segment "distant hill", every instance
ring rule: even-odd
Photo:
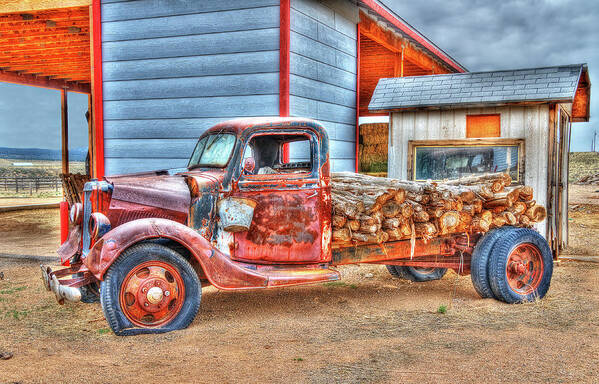
[[[16,148],[0,147],[0,158],[26,160],[61,160],[61,150],[46,149],[38,148]],[[87,153],[87,148],[75,148],[69,150],[69,157],[70,161],[85,161]]]

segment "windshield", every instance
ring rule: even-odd
[[[198,141],[190,160],[188,168],[197,167],[216,167],[221,168],[226,166],[231,156],[235,144],[236,138],[234,134],[213,134],[204,137]]]

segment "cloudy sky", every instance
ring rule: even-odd
[[[382,0],[408,22],[471,71],[520,68],[588,62],[592,84],[599,85],[599,0],[456,0],[449,2],[445,0]],[[0,83],[0,146],[23,147],[60,148],[60,97],[58,91]],[[87,109],[87,96],[70,93],[70,147],[85,147],[87,143],[87,131],[84,114]],[[589,151],[594,130],[599,131],[599,95],[592,88],[591,123],[574,123],[572,134],[572,151]]]
[[[591,119],[589,123],[574,123],[572,129],[572,151],[589,151],[594,131],[599,132],[599,68],[599,0],[454,0],[450,2],[446,0],[382,0],[385,4],[470,71],[478,71],[549,66],[566,64],[585,63],[589,65],[590,80],[593,85],[591,92]]]

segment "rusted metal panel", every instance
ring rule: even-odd
[[[165,219],[142,219],[123,224],[108,233],[93,246],[84,262],[85,264],[98,280],[102,280],[105,272],[119,255],[132,245],[145,240],[160,238],[171,239],[186,247],[198,261],[211,284],[220,289],[242,289],[266,287],[268,278],[250,269],[245,268],[234,262],[226,255],[216,249],[203,237],[199,233],[184,225]]]
[[[428,256],[417,256],[412,259],[405,259],[380,262],[375,262],[378,264],[405,266],[410,266],[424,268],[448,268],[453,269],[457,273],[463,275],[470,274],[471,266],[471,254],[464,254],[460,255],[460,253],[449,256],[436,255]]]
[[[106,178],[113,186],[112,199],[158,208],[162,208],[187,214],[189,210],[190,202],[190,193],[184,177],[180,176],[168,176],[136,176],[128,177]]]
[[[197,230],[207,239],[212,239],[216,231],[216,206],[222,186],[222,182],[224,175],[221,170],[210,172],[189,172],[187,180],[191,195],[192,200],[189,215],[188,225]]]
[[[371,263],[376,262],[410,258],[412,254],[411,250],[412,246],[409,239],[378,244],[364,244],[339,248],[334,248],[332,252],[332,265],[336,265],[362,263]],[[452,255],[455,251],[451,238],[435,238],[426,243],[420,239],[415,240],[413,256],[440,255]]]
[[[235,249],[233,255],[234,259],[248,262],[265,263],[316,263],[325,261],[321,250],[321,216],[319,189],[290,189],[288,190],[262,190],[249,192],[243,191],[238,194],[242,197],[247,197],[257,202],[253,220],[250,229],[246,232],[235,233]]]
[[[65,242],[56,250],[61,259],[61,264],[65,265],[65,263],[69,260],[76,254],[81,252],[81,225],[76,225],[71,228],[67,238]]]

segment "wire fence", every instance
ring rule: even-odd
[[[60,177],[0,177],[0,192],[10,193],[25,194],[29,193],[30,195],[44,191],[52,191],[57,192],[62,191],[62,183]]]

